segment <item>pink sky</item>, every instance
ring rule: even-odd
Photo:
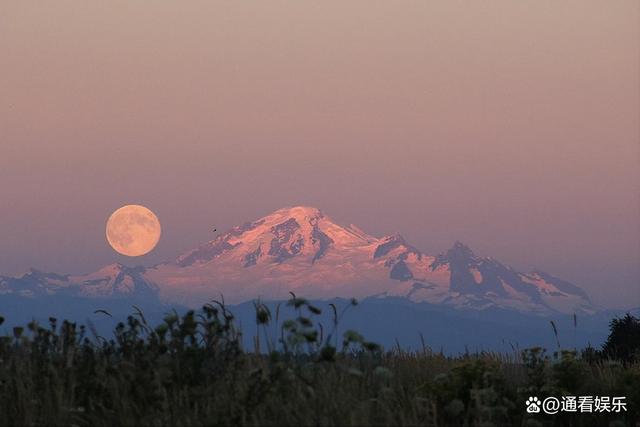
[[[138,261],[147,264],[165,260],[211,237],[212,226],[222,230],[289,204],[315,205],[340,221],[354,223],[373,235],[401,232],[411,243],[430,254],[445,250],[458,238],[477,250],[523,269],[537,267],[581,285],[600,303],[640,305],[640,9],[638,1],[490,2],[417,1],[231,2],[66,1],[34,2],[8,0],[0,8],[0,274],[16,274],[32,266],[59,272],[86,272],[119,259],[104,240],[104,224],[109,214],[124,203],[144,203],[158,214],[165,232],[156,252]]]

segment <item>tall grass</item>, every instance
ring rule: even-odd
[[[404,351],[399,345],[387,352],[355,331],[345,331],[338,337],[340,315],[356,303],[343,307],[326,307],[334,313],[333,324],[325,327],[314,320],[323,309],[293,295],[289,303],[296,311],[296,318],[279,320],[279,306],[273,314],[266,305],[256,302],[256,325],[253,349],[242,349],[242,332],[235,326],[233,315],[221,301],[207,304],[199,312],[169,313],[159,325],[150,325],[139,309],[116,327],[112,337],[100,337],[96,332],[71,322],[50,319],[48,326],[31,323],[25,328],[14,328],[9,335],[0,338],[0,425],[49,425],[72,426],[149,425],[203,426],[208,425],[483,425],[570,425],[577,426],[608,425],[611,421],[635,426],[640,399],[640,365],[606,360],[589,363],[574,351],[557,351],[549,356],[541,347],[505,355],[487,352],[450,357],[431,350],[424,339],[421,351]],[[526,415],[524,402],[529,395],[543,396],[582,395],[627,396],[629,412],[620,414]]]

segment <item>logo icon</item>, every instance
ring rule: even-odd
[[[527,413],[539,413],[540,411],[541,402],[537,397],[533,396],[532,396],[527,399],[525,403],[526,405],[526,409]]]

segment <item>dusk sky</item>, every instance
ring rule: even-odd
[[[376,237],[399,232],[413,245],[431,255],[444,251],[459,239],[481,254],[525,270],[539,268],[583,287],[598,305],[640,306],[640,4],[637,0],[544,2],[358,1],[180,2],[176,1],[34,2],[3,0],[0,5],[0,274],[19,274],[31,267],[63,273],[87,273],[112,262],[149,265],[164,261],[215,237],[212,228],[222,231],[285,206],[304,204],[318,207],[340,223],[353,223]],[[133,260],[117,255],[105,241],[105,224],[112,211],[126,204],[143,204],[160,218],[163,235],[154,253]]]

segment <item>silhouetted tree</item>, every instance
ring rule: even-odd
[[[610,323],[610,333],[602,349],[603,356],[628,362],[636,360],[640,360],[640,319],[636,318],[628,313],[624,317],[613,319]]]

